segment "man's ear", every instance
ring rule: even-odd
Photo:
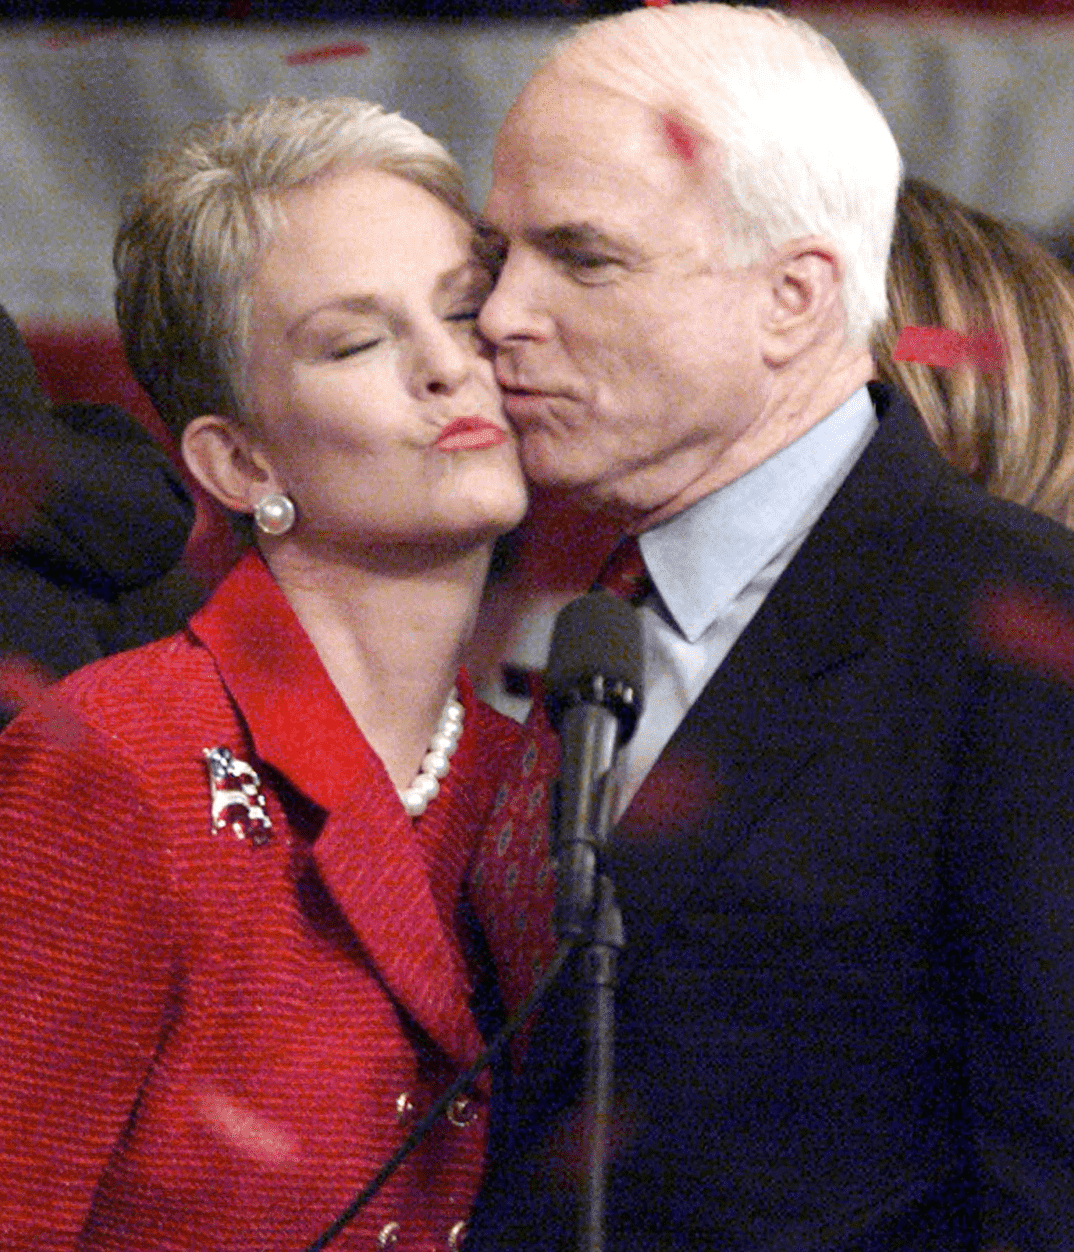
[[[829,242],[819,237],[808,237],[782,244],[766,262],[769,284],[769,302],[762,329],[762,347],[765,361],[772,366],[787,364],[818,339],[826,338],[836,331],[841,335],[845,319],[841,299],[843,266],[841,258]]]
[[[264,457],[254,446],[247,431],[232,419],[213,414],[198,416],[188,424],[182,433],[181,450],[185,464],[199,484],[217,501],[233,512],[249,514],[261,498],[278,489],[273,472]]]

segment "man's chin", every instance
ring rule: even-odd
[[[530,442],[523,438],[520,455],[525,476],[532,487],[544,497],[561,498],[572,505],[587,511],[601,512],[609,508],[615,509],[615,504],[577,461],[563,446],[537,439]]]
[[[543,432],[520,435],[520,459],[525,476],[531,484],[544,488],[561,489],[571,491],[584,489],[585,481],[578,476],[569,450],[560,443],[544,436]]]

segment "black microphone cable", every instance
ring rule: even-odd
[[[452,1083],[416,1125],[411,1133],[375,1176],[323,1233],[305,1248],[303,1252],[320,1252],[336,1238],[390,1178],[410,1153],[418,1147],[452,1102],[460,1095],[467,1092],[480,1073],[491,1063],[527,1021],[543,999],[576,945],[574,939],[560,943],[551,961],[529,995],[474,1063]]]

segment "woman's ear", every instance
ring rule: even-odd
[[[197,417],[188,424],[182,433],[181,450],[185,464],[199,484],[217,501],[233,512],[249,514],[261,498],[278,489],[273,472],[261,453],[254,447],[248,433],[235,420],[211,414]]]
[[[812,237],[791,241],[778,248],[769,259],[769,305],[762,330],[764,357],[772,365],[787,364],[818,339],[826,338],[838,328],[841,335],[846,323],[841,298],[843,271],[841,258],[829,242],[820,238]]]

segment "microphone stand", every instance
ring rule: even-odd
[[[616,901],[613,883],[602,873],[597,882],[597,897],[592,936],[583,955],[583,979],[587,987],[587,1004],[584,1095],[586,1156],[588,1164],[585,1189],[578,1216],[578,1252],[603,1252],[604,1243],[606,1181],[609,1124],[612,1110],[614,1064],[614,1000],[619,954],[625,943],[621,912]]]
[[[609,1129],[612,1110],[614,1063],[614,1000],[619,953],[625,945],[622,918],[611,879],[601,871],[600,859],[609,829],[614,796],[613,769],[621,732],[617,719],[598,702],[582,700],[562,716],[563,762],[557,807],[558,881],[555,921],[559,939],[582,946],[581,976],[585,989],[584,1147],[587,1166],[578,1212],[577,1237],[578,1252],[603,1252]],[[607,693],[599,676],[585,693],[602,701]],[[564,812],[563,794],[571,795],[574,803]]]

